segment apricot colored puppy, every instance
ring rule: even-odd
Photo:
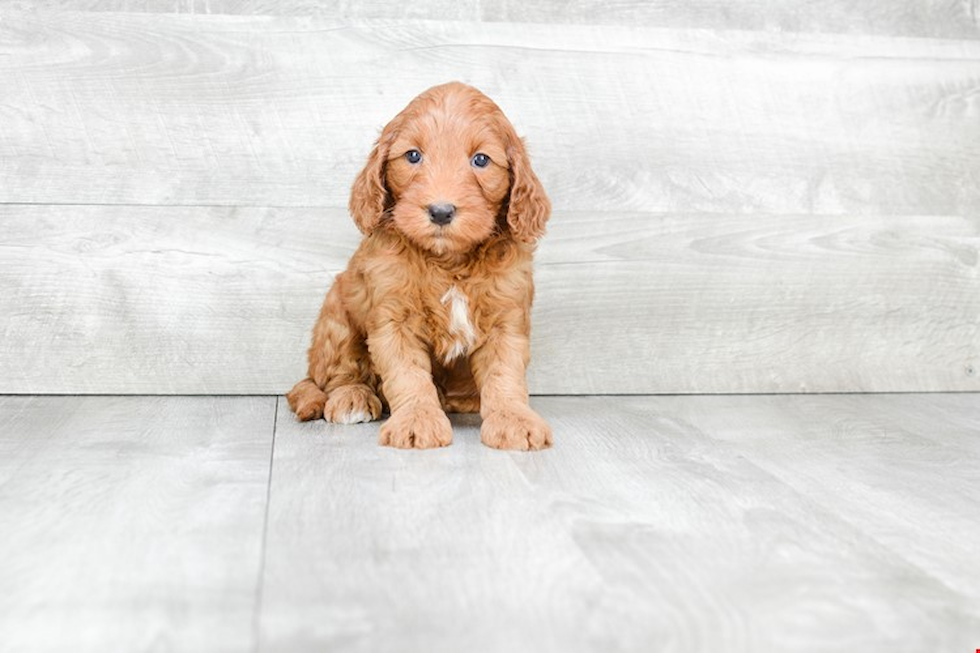
[[[286,397],[300,421],[323,418],[340,424],[377,420],[387,405],[391,417],[381,426],[379,444],[405,448],[446,447],[453,437],[446,411],[482,413],[481,441],[494,448],[530,450],[551,446],[551,427],[529,407],[525,371],[529,360],[530,315],[533,296],[532,261],[536,240],[543,234],[551,204],[530,165],[524,144],[498,106],[475,88],[456,82],[430,88],[416,98],[385,127],[353,186],[349,209],[364,238],[346,268],[329,290],[314,328],[307,378],[296,384]]]

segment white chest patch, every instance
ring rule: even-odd
[[[475,342],[475,332],[469,317],[468,298],[458,290],[456,286],[452,286],[441,298],[441,304],[449,306],[449,317],[448,332],[454,339],[451,347],[444,357],[444,362],[447,364],[468,352]]]

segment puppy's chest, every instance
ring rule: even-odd
[[[449,364],[459,358],[468,356],[477,343],[480,335],[474,316],[475,298],[472,289],[468,289],[459,284],[453,284],[439,296],[438,304],[429,307],[428,320],[433,350],[437,358],[444,364]]]

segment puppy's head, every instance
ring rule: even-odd
[[[368,235],[384,220],[388,220],[416,245],[438,254],[467,252],[499,230],[509,230],[516,239],[530,243],[541,236],[550,213],[550,203],[530,165],[524,144],[498,106],[481,92],[462,83],[454,82],[431,88],[417,97],[384,128],[365,166],[354,183],[348,208],[360,230]]]

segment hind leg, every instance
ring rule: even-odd
[[[298,383],[287,395],[290,406],[301,421],[323,417],[329,421],[339,423],[353,423],[373,420],[380,417],[382,405],[376,393],[377,381],[372,371],[364,335],[355,328],[341,300],[343,275],[339,275],[334,285],[328,293],[314,329],[312,344],[308,353],[309,362],[308,377]]]
[[[318,419],[323,416],[323,410],[328,396],[309,377],[297,383],[287,394],[286,397],[290,407],[296,415],[298,420],[303,421]]]

